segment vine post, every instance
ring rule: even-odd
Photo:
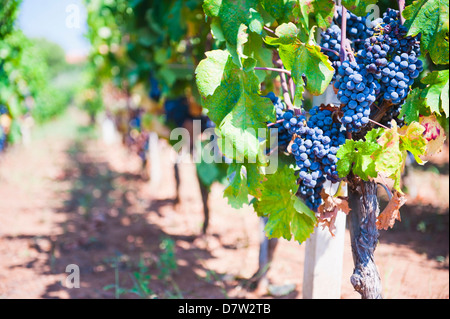
[[[328,229],[321,226],[315,227],[314,231],[306,241],[303,280],[303,299],[341,299],[342,270],[343,268],[344,246],[346,227],[346,216],[344,212],[340,211],[337,215],[335,222],[335,230],[333,236]],[[313,105],[330,104],[338,104],[339,100],[333,90],[332,86],[329,86],[325,92],[321,95],[313,98]],[[327,182],[324,188],[328,192],[330,196],[335,194],[339,185]]]

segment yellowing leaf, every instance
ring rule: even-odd
[[[421,117],[419,122],[425,129],[423,134],[424,138],[428,141],[425,155],[420,158],[424,160],[429,160],[430,157],[442,151],[443,146],[446,138],[445,131],[442,127],[438,122],[434,115],[426,117]]]

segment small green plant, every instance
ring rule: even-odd
[[[171,238],[166,238],[161,241],[160,247],[162,251],[157,263],[157,268],[158,266],[159,272],[158,279],[166,279],[171,276],[172,272],[177,271],[177,265],[175,253],[175,243]]]
[[[138,271],[135,271],[131,276],[132,281],[133,279],[134,284],[133,288],[130,289],[129,292],[137,295],[142,298],[152,298],[150,299],[157,298],[155,294],[150,288],[150,284],[151,276],[152,275],[148,274],[149,269],[146,264],[145,259],[141,257],[138,264]]]

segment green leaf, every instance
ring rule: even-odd
[[[449,64],[449,40],[448,36],[449,30],[449,2],[445,0],[417,0],[403,10],[403,16],[406,20],[404,25],[408,28],[408,36],[414,36],[421,33],[421,47],[422,53],[429,52],[432,61],[436,64]]]
[[[399,185],[401,176],[401,171],[403,164],[404,160],[402,151],[400,149],[400,140],[397,128],[396,122],[392,120],[392,128],[387,130],[383,130],[383,134],[381,136],[377,141],[381,147],[373,156],[377,172],[383,174],[384,176],[393,178],[395,182],[394,185]],[[401,191],[400,189],[397,190]]]
[[[242,169],[242,165],[231,163],[227,172],[230,183],[226,188],[223,195],[227,199],[230,206],[236,209],[242,208],[244,204],[248,204],[248,188],[242,186],[247,184],[247,179]]]
[[[301,14],[304,15],[303,21],[308,21],[307,26],[309,29],[309,25],[317,25],[319,28],[324,29],[328,28],[332,24],[335,8],[335,2],[332,0],[299,0]]]
[[[261,16],[256,10],[259,0],[205,0],[203,6],[206,15],[213,17],[218,17],[221,25],[224,37],[228,43],[234,46],[238,45],[238,40],[241,24],[248,26],[250,31],[258,33],[261,33],[264,25],[264,22]]]
[[[245,55],[254,59],[257,61],[257,67],[273,67],[272,56],[272,50],[268,49],[264,47],[262,38],[258,34],[251,32],[249,36],[249,41],[244,47],[244,55]],[[268,73],[267,71],[260,70],[256,70],[255,72],[260,82],[264,81]]]
[[[437,113],[437,114],[441,113],[441,109],[448,118],[449,114],[449,107],[448,103],[449,97],[449,69],[445,70],[439,71],[434,71],[430,73],[420,81],[428,86],[422,92],[422,98],[426,98],[427,105],[429,106],[431,112]]]
[[[379,1],[377,0],[342,0],[341,2],[343,6],[344,6],[350,11],[356,15],[360,16],[364,16],[368,13],[367,8],[369,5],[373,5],[377,3]]]
[[[257,164],[249,163],[242,164],[240,163],[231,163],[227,173],[230,183],[224,191],[224,197],[228,199],[229,204],[234,208],[239,209],[245,204],[248,204],[248,194],[257,198],[261,197],[261,190],[264,177],[260,172]]]
[[[321,95],[326,89],[331,81],[332,77],[334,73],[334,69],[331,64],[326,55],[322,53],[312,37],[309,39],[308,43],[302,43],[299,39],[286,36],[282,38],[274,38],[266,37],[265,41],[269,44],[274,45],[279,45],[279,53],[284,65],[287,70],[291,70],[292,78],[297,86],[296,99],[301,99],[303,94],[304,86],[312,95]],[[304,81],[304,76],[306,79],[306,85]]]
[[[261,0],[261,4],[264,9],[274,18],[278,20],[281,19],[282,21],[285,16],[286,10],[286,3],[290,1],[288,0]]]
[[[202,142],[201,146],[201,150],[202,154],[200,162],[196,164],[196,170],[200,181],[204,186],[209,187],[215,182],[224,183],[227,177],[227,173],[228,165],[222,162],[217,162],[213,160],[210,162],[206,162],[204,159],[210,156],[211,148],[204,147],[209,143]],[[208,156],[203,156],[206,154]]]
[[[262,97],[258,94],[259,86],[259,81],[253,69],[256,62],[253,58],[246,59],[241,70],[233,62],[230,55],[224,65],[226,53],[217,53],[220,59],[212,61],[212,54],[206,60],[202,61],[197,69],[197,82],[203,98],[203,105],[208,111],[208,116],[218,125],[219,145],[224,155],[229,158],[241,160],[245,158],[257,160],[261,153],[260,144],[258,138],[259,133],[258,129],[266,129],[268,121],[275,121],[274,107],[270,100]],[[208,96],[211,92],[215,92]]]
[[[401,109],[399,116],[399,118],[403,118],[406,123],[411,123],[419,120],[420,110],[426,102],[421,99],[421,88],[416,88],[409,93],[407,98]]]
[[[227,67],[230,55],[227,51],[215,50],[204,53],[208,57],[201,61],[197,67],[195,72],[196,76],[196,82],[200,93],[203,97],[207,97],[213,94],[220,85],[225,72],[225,68]]]
[[[436,115],[445,115],[445,117],[449,117],[449,107],[448,103],[449,95],[449,70],[435,71],[430,73],[420,81],[427,86],[424,89],[416,88],[409,94],[399,116],[404,118],[406,123],[410,123],[419,121],[419,115],[429,115],[430,113],[436,113]]]
[[[366,181],[371,177],[376,178],[377,174],[374,161],[372,155],[380,149],[380,145],[375,142],[358,140],[360,141],[346,140],[346,143],[340,147],[336,156],[338,157],[337,170],[341,178],[345,177],[350,174],[351,170],[356,175]]]
[[[296,241],[301,242],[305,241],[313,231],[316,223],[316,219],[314,213],[294,194],[298,191],[298,186],[294,170],[285,165],[278,168],[277,172],[271,175],[266,175],[267,179],[263,184],[262,194],[260,199],[254,203],[254,207],[259,216],[264,216],[269,218],[265,228],[266,235],[270,238],[283,238],[290,240],[293,236]]]
[[[376,143],[379,138],[383,133],[384,132],[384,128],[375,128],[377,129],[372,129],[372,130],[366,133],[365,140],[368,142]]]

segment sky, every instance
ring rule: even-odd
[[[44,37],[51,41],[58,43],[65,51],[67,55],[77,56],[87,54],[89,49],[89,42],[84,36],[87,30],[86,19],[86,10],[83,4],[83,0],[23,0],[18,20],[18,25],[28,37],[37,38]]]

